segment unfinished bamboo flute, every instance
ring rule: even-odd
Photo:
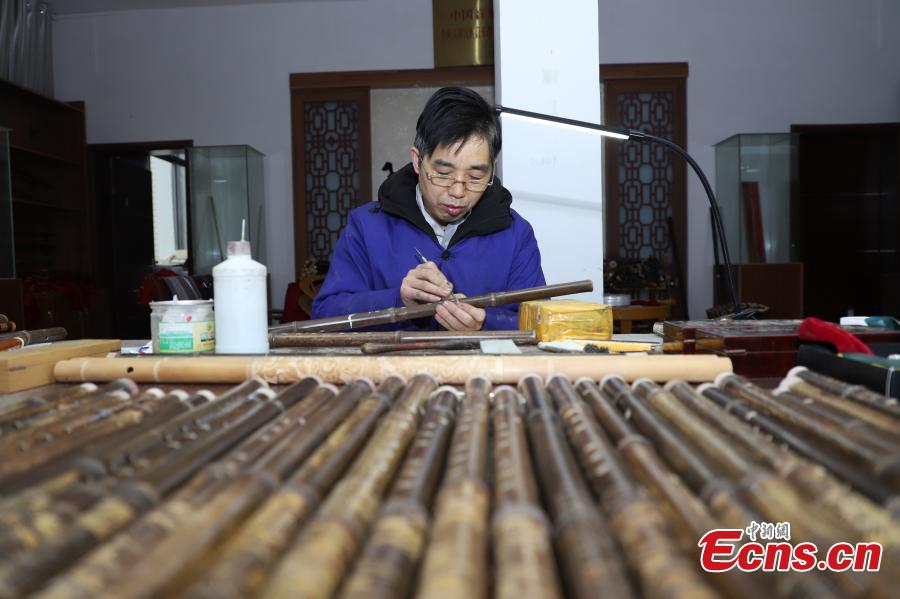
[[[371,326],[389,324],[433,316],[438,303],[428,303],[417,306],[393,308],[326,318],[294,322],[283,325],[277,325],[269,328],[270,333],[308,331],[319,332],[350,330]],[[493,307],[513,303],[592,291],[593,283],[589,280],[578,281],[475,296],[457,299],[461,302],[480,308]]]
[[[290,347],[346,347],[361,346],[367,343],[390,343],[395,344],[426,341],[460,341],[477,343],[483,340],[511,340],[518,344],[533,344],[537,342],[536,333],[532,330],[511,330],[507,331],[485,331],[469,332],[447,331],[385,331],[318,333],[311,332],[301,333],[272,333],[269,338],[271,348]]]
[[[695,566],[671,539],[663,514],[642,488],[626,470],[615,449],[567,378],[558,375],[548,382],[548,391],[553,398],[570,442],[594,491],[609,518],[610,526],[622,548],[631,570],[636,572],[643,594],[654,597],[687,598],[707,598],[719,596],[703,580]]]
[[[430,541],[422,568],[417,596],[423,599],[485,599],[488,588],[488,525],[490,506],[490,496],[487,477],[490,381],[482,377],[473,377],[467,382],[458,420],[450,446],[445,475],[437,496]]]
[[[582,478],[577,475],[578,467],[564,438],[556,413],[552,409],[542,381],[538,377],[530,376],[519,382],[519,390],[526,399],[528,437],[534,449],[537,470],[542,486],[547,492],[547,501],[553,522],[557,553],[561,556],[562,567],[566,570],[567,594],[586,599],[590,597],[632,597],[634,592],[619,556],[619,549],[605,521],[598,512]]]
[[[265,597],[286,597],[298,594],[308,597],[327,597],[336,591],[364,539],[374,517],[378,499],[389,483],[414,435],[419,419],[420,407],[437,385],[433,378],[420,375],[410,380],[403,395],[346,476],[328,497],[291,549],[287,552],[264,593]]]
[[[550,524],[540,504],[539,491],[533,472],[525,429],[521,414],[525,399],[512,387],[500,387],[494,394],[493,417],[493,464],[496,475],[494,486],[494,512],[492,518],[492,533],[494,541],[495,595],[498,599],[520,599],[527,596],[537,599],[561,597],[561,590],[552,546]]]
[[[340,596],[346,599],[357,599],[406,597],[409,593],[417,567],[423,553],[430,521],[430,507],[456,418],[457,392],[452,388],[447,387],[436,390],[429,399],[421,424],[376,521],[365,547],[349,577],[343,584]]]

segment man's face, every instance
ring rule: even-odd
[[[470,192],[462,182],[468,182],[475,185],[488,183],[493,176],[488,143],[482,137],[472,137],[463,142],[450,145],[437,147],[430,156],[420,157],[416,148],[411,148],[410,153],[412,164],[419,177],[419,184],[426,211],[441,225],[445,225],[460,218],[475,206],[484,194],[485,189]],[[442,181],[446,184],[451,179],[456,180],[448,187],[439,186]]]

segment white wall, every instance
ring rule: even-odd
[[[426,0],[325,0],[317,2],[115,12],[57,18],[54,31],[55,89],[58,98],[87,101],[89,143],[191,138],[199,145],[248,143],[266,154],[268,257],[276,303],[294,273],[291,207],[290,120],[288,76],[291,72],[415,68],[432,67],[431,3]],[[900,121],[900,4],[894,0],[630,0],[599,0],[599,46],[601,63],[688,61],[688,149],[711,178],[714,174],[713,144],[735,133],[787,131],[792,123],[834,123]],[[711,305],[712,253],[705,196],[695,178],[689,174],[689,304],[694,318]],[[565,10],[562,2],[548,4],[548,10]]]

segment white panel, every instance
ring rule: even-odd
[[[566,130],[544,122],[529,122],[503,117],[503,148],[500,168],[504,184],[513,193],[515,209],[533,225],[541,252],[543,269],[549,284],[589,278],[594,282],[594,291],[581,297],[598,301],[602,299],[603,224],[601,139],[594,132]],[[599,123],[601,110],[599,73],[597,1],[569,0],[552,5],[534,0],[495,0],[495,55],[498,103],[505,106]]]

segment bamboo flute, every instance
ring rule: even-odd
[[[278,597],[302,595],[308,597],[327,597],[334,593],[358,550],[375,515],[379,499],[390,481],[415,433],[421,406],[437,385],[433,378],[427,375],[419,375],[412,379],[398,402],[398,406],[390,412],[348,473],[337,485],[281,562],[264,594],[269,597]]]
[[[124,445],[117,447],[106,463],[111,469],[122,465],[126,462],[134,463],[142,456],[156,447],[166,444],[179,434],[194,427],[201,425],[208,416],[219,414],[235,406],[256,390],[267,387],[266,383],[260,379],[252,378],[240,382],[240,384],[226,392],[187,411],[167,422],[164,426],[149,430],[127,441]]]
[[[372,431],[381,420],[403,388],[402,380],[395,378],[386,381],[359,403],[345,419],[335,419],[309,430],[317,433],[314,453],[273,493],[269,496],[215,555],[211,569],[185,591],[184,597],[219,599],[229,597],[255,596],[266,583],[270,573],[296,533],[368,440]],[[261,475],[271,473],[271,467],[278,468],[276,461],[268,465],[259,464],[256,469]]]
[[[361,346],[366,343],[391,343],[395,344],[422,341],[463,341],[476,343],[483,340],[512,340],[518,344],[535,344],[537,340],[535,330],[509,330],[507,331],[482,331],[470,332],[448,331],[390,331],[311,333],[278,333],[269,335],[270,347],[274,348],[285,347],[344,347]]]
[[[896,551],[900,546],[900,526],[888,511],[865,496],[850,489],[819,466],[797,455],[794,451],[775,443],[766,435],[718,407],[688,384],[681,381],[673,381],[665,386],[681,403],[728,438],[729,443],[739,448],[789,481],[803,494],[806,505],[821,506],[839,516],[845,524],[854,528],[858,536],[881,543],[887,551]]]
[[[91,426],[114,417],[122,411],[140,409],[130,392],[123,390],[117,390],[97,399],[89,406],[81,406],[68,412],[65,416],[54,419],[49,419],[31,428],[4,437],[5,443],[0,444],[0,459],[16,459],[18,453],[40,454],[67,438],[77,438],[86,430],[91,432]]]
[[[900,442],[900,414],[894,415],[869,405],[859,403],[834,394],[827,390],[807,382],[798,376],[794,375],[784,379],[775,394],[779,395],[781,391],[785,390],[795,393],[806,400],[851,420],[857,428],[873,429],[874,433],[888,437],[895,443]]]
[[[308,331],[321,332],[347,330],[371,326],[389,324],[433,316],[439,303],[427,303],[412,307],[400,307],[311,320],[294,322],[283,325],[277,325],[269,328],[269,333]],[[572,282],[535,287],[505,292],[492,293],[458,299],[459,302],[481,308],[492,307],[508,304],[591,291],[594,284],[589,280]]]
[[[446,470],[436,498],[433,520],[416,596],[422,599],[486,599],[488,586],[488,521],[490,509],[490,494],[487,482],[487,473],[490,381],[482,377],[472,377],[466,384],[459,415],[449,449]]]
[[[148,553],[159,554],[159,547],[181,531],[193,536],[201,526],[200,532],[208,534],[197,517],[204,511],[218,511],[225,502],[221,498],[238,491],[239,497],[251,498],[261,490],[267,490],[278,476],[285,474],[264,466],[266,456],[276,455],[280,457],[277,467],[288,468],[308,455],[358,401],[373,390],[371,385],[363,380],[346,385],[335,397],[333,388],[321,385],[312,395],[334,398],[303,421],[298,434],[282,436],[268,448],[252,437],[224,457],[223,464],[230,465],[248,450],[252,452],[240,465],[239,469],[225,467],[228,477],[224,480],[208,473],[212,469],[220,470],[215,463],[210,465],[170,499],[143,517],[135,526],[89,554],[71,570],[56,578],[38,597],[62,599],[91,598],[109,594],[113,587],[134,580],[132,569],[147,558]],[[166,550],[181,561],[181,548],[171,549],[171,542]],[[259,474],[245,477],[248,469]],[[219,517],[224,520],[227,514],[220,512]]]
[[[870,390],[862,386],[849,384],[814,371],[799,365],[788,372],[788,377],[796,377],[831,394],[884,413],[900,419],[900,402],[895,398],[890,398]]]
[[[428,356],[282,356],[256,357],[230,356],[198,357],[83,358],[59,361],[53,370],[57,380],[63,382],[81,382],[87,379],[98,381],[113,379],[126,374],[139,383],[239,383],[251,377],[260,377],[273,384],[291,383],[307,376],[317,376],[325,382],[344,383],[365,376],[377,382],[388,376],[412,377],[423,372],[446,384],[463,384],[473,375],[488,376],[494,384],[517,383],[521,377],[531,374],[547,377],[562,373],[570,377],[601,377],[614,372],[629,381],[648,376],[660,382],[677,378],[692,381],[709,381],[719,374],[732,371],[731,359],[710,355],[650,355],[636,356],[548,354],[544,355],[464,355],[442,356],[438,359]]]
[[[0,334],[0,341],[5,341],[13,339],[19,339],[22,346],[61,340],[67,338],[67,332],[65,328],[59,327],[50,327],[52,328],[25,330],[8,333]],[[578,292],[569,292],[573,294]]]
[[[383,354],[392,352],[426,350],[437,351],[468,350],[475,349],[477,344],[469,341],[451,340],[433,340],[429,341],[419,341],[399,343],[364,343],[360,348],[361,353],[367,355]]]
[[[548,380],[548,390],[556,405],[566,433],[590,484],[609,517],[610,526],[623,549],[628,563],[637,576],[644,596],[658,598],[698,598],[718,596],[699,575],[695,563],[689,560],[669,536],[664,516],[654,501],[650,500],[626,470],[608,438],[591,415],[569,380],[561,375]]]
[[[194,512],[189,521],[143,557],[131,570],[128,577],[120,579],[107,592],[115,597],[128,598],[170,596],[180,591],[207,565],[214,562],[208,560],[216,546],[266,499],[304,455],[295,450],[292,454],[293,460],[262,460],[243,476],[237,478]],[[402,381],[389,381],[379,389],[378,400],[383,403],[384,393],[392,393],[402,387]],[[304,454],[309,455],[312,444],[291,444],[294,449],[308,449]],[[310,431],[321,440],[329,431]],[[265,456],[272,455],[274,449]]]
[[[661,459],[647,437],[636,432],[634,428],[615,407],[608,393],[615,392],[619,385],[610,388],[609,392],[602,393],[594,381],[584,378],[576,382],[576,388],[580,396],[590,407],[603,428],[611,437],[629,468],[659,502],[678,535],[682,550],[699,560],[700,554],[697,542],[706,532],[723,526],[710,510]],[[730,571],[708,578],[724,596],[752,599],[769,593],[769,583],[760,577],[743,575],[734,571]]]
[[[716,386],[731,394],[748,401],[755,407],[831,445],[857,461],[873,475],[896,491],[900,490],[900,455],[886,452],[877,446],[848,436],[840,427],[822,419],[812,417],[781,402],[743,377],[731,375],[717,377]]]
[[[809,394],[803,393],[807,389],[801,388],[791,389],[783,385],[772,391],[772,395],[799,413],[827,422],[843,430],[846,435],[879,451],[890,453],[900,453],[900,438],[888,427],[883,424],[876,425],[865,419],[857,418],[852,414],[844,411],[822,400],[822,396],[814,386]],[[900,420],[892,423],[894,427],[900,430]]]
[[[716,457],[716,470],[737,481],[740,497],[749,500],[749,507],[769,522],[790,521],[792,534],[814,542],[820,547],[827,547],[842,541],[856,542],[863,539],[854,536],[855,531],[836,518],[833,513],[809,504],[802,499],[792,486],[769,470],[753,465],[731,447],[729,442],[694,416],[667,391],[648,380],[638,380],[632,386],[638,400],[665,418],[679,434],[692,440],[692,447],[685,445],[686,451],[695,451],[699,459],[712,463],[711,458]],[[874,577],[848,571],[828,573],[844,591],[854,596],[870,591],[879,583]]]
[[[534,452],[538,476],[553,521],[556,552],[565,573],[564,585],[569,595],[586,599],[590,597],[633,597],[634,592],[619,558],[619,550],[605,520],[601,517],[579,472],[578,467],[566,442],[557,415],[552,408],[541,378],[529,375],[520,381],[519,390],[526,399],[527,425],[528,437]]]
[[[166,461],[151,468],[138,479],[121,483],[111,490],[108,496],[77,517],[74,523],[52,539],[31,551],[0,562],[0,597],[15,597],[32,591],[45,582],[47,578],[98,544],[104,541],[158,503],[163,496],[200,468],[204,464],[195,452],[187,459],[174,463]],[[204,447],[214,445],[223,452],[239,440],[247,431],[237,426],[232,428],[232,435],[205,440]],[[258,388],[250,394],[272,393],[268,388]]]
[[[521,415],[524,399],[515,389],[505,386],[495,390],[492,416],[493,434],[494,509],[492,520],[493,555],[495,571],[494,589],[496,599],[546,598],[553,599],[562,596],[551,538],[550,524],[541,506],[538,487],[533,474],[525,428]]]
[[[757,411],[745,401],[725,392],[710,383],[698,386],[698,392],[728,413],[733,414],[764,433],[783,443],[804,457],[826,468],[839,478],[861,492],[874,499],[893,513],[900,513],[900,495],[883,483],[860,472],[859,468],[847,461],[846,456],[835,455],[834,452],[817,444],[787,428],[784,424]]]
[[[364,548],[340,594],[344,598],[377,598],[388,599],[408,596],[412,580],[424,550],[430,522],[430,508],[456,419],[457,391],[451,387],[443,387],[434,392],[428,401],[422,421]]]
[[[85,396],[94,394],[98,389],[94,383],[83,383],[79,385],[55,389],[39,395],[27,397],[17,402],[0,408],[0,431],[4,431],[10,428],[21,428],[21,425],[17,426],[16,421],[22,420],[26,424],[32,418],[36,418],[46,411],[62,409],[69,404],[80,402]]]
[[[731,442],[730,438],[724,437],[695,416],[668,391],[649,381],[639,381],[631,385],[637,397],[672,425],[674,429],[687,438],[691,439],[701,459],[713,464],[741,486],[744,496],[750,499],[752,507],[769,521],[787,520],[791,522],[792,529],[800,533],[803,538],[814,540],[822,547],[843,540],[850,540],[855,531],[845,525],[830,512],[809,504],[800,497],[791,485],[767,468],[760,467],[746,458]]]

